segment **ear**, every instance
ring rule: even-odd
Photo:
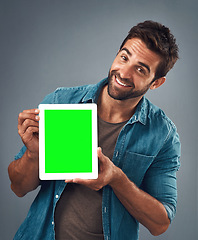
[[[161,86],[166,80],[166,77],[162,77],[158,79],[157,79],[151,84],[150,89],[152,89],[152,90],[157,88]]]

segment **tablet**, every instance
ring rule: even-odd
[[[97,104],[86,104],[40,104],[39,107],[40,111],[39,116],[40,116],[39,125],[39,178],[42,180],[61,180],[78,178],[87,179],[96,179],[98,175],[97,139]]]

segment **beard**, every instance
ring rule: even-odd
[[[142,96],[147,92],[150,87],[152,83],[149,84],[142,89],[140,90],[135,90],[135,86],[133,82],[129,79],[125,78],[121,78],[119,73],[115,70],[111,70],[113,71],[109,71],[108,78],[108,87],[107,89],[109,96],[116,100],[125,100],[135,98]],[[122,90],[115,86],[114,85],[114,77],[116,77],[122,82],[129,86],[130,87],[126,87],[126,90]]]

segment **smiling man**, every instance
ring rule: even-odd
[[[176,181],[176,172],[179,168],[180,142],[175,126],[162,110],[157,107],[143,96],[150,89],[156,89],[164,83],[168,72],[174,65],[178,58],[178,49],[175,39],[168,28],[156,22],[146,21],[132,28],[122,44],[110,69],[108,77],[97,84],[72,88],[60,88],[46,97],[42,103],[98,103],[98,156],[100,163],[98,179],[92,180],[75,179],[62,181],[40,181],[38,175],[38,113],[37,109],[24,110],[19,116],[18,127],[24,146],[9,167],[9,174],[11,181],[11,188],[18,196],[22,196],[41,185],[41,189],[30,210],[28,216],[17,232],[14,239],[79,239],[93,240],[97,239],[114,240],[138,240],[139,223],[143,224],[153,235],[159,235],[166,231],[176,213],[177,192]]]
[[[128,40],[125,44],[123,48],[119,51],[118,55],[114,61],[110,71],[109,76],[108,92],[111,97],[117,100],[124,100],[132,98],[137,98],[137,101],[139,101],[141,97],[145,94],[150,87],[152,88],[157,87],[165,81],[165,77],[158,79],[157,84],[153,84],[154,87],[151,86],[155,79],[155,73],[161,59],[161,57],[157,54],[148,49],[145,43],[141,40],[137,38],[133,38]]]

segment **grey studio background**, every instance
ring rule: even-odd
[[[198,3],[194,0],[141,0],[137,1],[123,0],[118,1],[114,0],[59,0],[55,1],[37,0],[0,0],[0,95],[1,111],[0,124],[1,129],[0,152],[0,186],[1,190],[0,205],[1,222],[0,227],[0,240],[11,240],[27,214],[29,207],[36,195],[38,190],[28,194],[22,198],[16,197],[10,189],[10,183],[7,172],[7,167],[21,147],[22,143],[17,132],[17,120],[19,112],[23,110],[36,107],[46,94],[50,93],[60,86],[72,86],[95,83],[106,76],[118,49],[122,41],[131,27],[137,23],[149,19],[158,21],[170,27],[177,39],[180,49],[180,59],[172,71],[168,74],[166,83],[157,90],[149,92],[147,96],[152,102],[162,108],[175,123],[181,138],[182,148],[181,167],[178,173],[178,204],[176,217],[167,232],[161,236],[154,237],[142,226],[140,230],[140,240],[156,239],[165,240],[196,240],[198,236],[197,215],[198,211],[197,198],[197,168],[197,111],[196,96],[198,87],[197,80],[198,73],[197,60],[197,39],[198,35],[197,18]]]

